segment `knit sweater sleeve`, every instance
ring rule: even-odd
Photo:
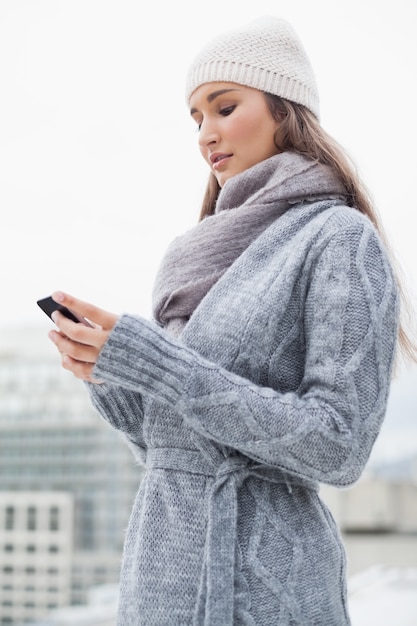
[[[153,323],[128,315],[122,316],[100,354],[93,374],[114,384],[158,398],[180,411],[189,426],[209,439],[237,450],[260,463],[281,468],[295,475],[336,485],[348,485],[358,479],[368,458],[385,413],[397,331],[398,306],[396,285],[386,256],[374,231],[370,228],[333,236],[317,260],[310,278],[303,319],[306,350],[305,369],[302,384],[296,391],[287,393],[268,387],[263,387],[224,369],[171,338]]]
[[[98,384],[86,383],[92,404],[98,412],[111,426],[125,435],[128,444],[137,460],[142,464],[145,462],[146,454],[146,446],[143,437],[143,399],[141,394],[136,391],[124,388],[118,385],[112,385],[107,382],[103,384]]]

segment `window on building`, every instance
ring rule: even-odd
[[[36,508],[32,506],[27,508],[27,530],[33,531],[36,530]]]
[[[57,507],[51,507],[49,513],[49,529],[52,531],[58,531],[59,529],[59,508]]]
[[[31,601],[28,601],[24,603],[24,607],[27,608],[35,608],[35,603]]]
[[[9,507],[6,507],[6,513],[5,526],[6,530],[13,530],[15,525],[15,508],[11,506],[7,506]]]
[[[30,544],[26,546],[26,551],[32,553],[36,551],[36,546],[32,544]]]
[[[59,547],[56,545],[50,545],[49,548],[49,552],[52,553],[58,553],[59,551]]]
[[[73,581],[72,588],[75,590],[83,590],[85,585],[84,585],[83,581],[81,581],[75,580],[77,581]]]
[[[4,551],[7,552],[13,552],[14,550],[14,545],[12,544],[6,544],[4,547]]]

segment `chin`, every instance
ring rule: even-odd
[[[236,174],[229,174],[227,175],[218,177],[217,180],[218,183],[221,189],[222,187],[223,189],[224,185]]]

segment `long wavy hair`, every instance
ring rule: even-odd
[[[269,110],[274,120],[280,123],[274,138],[278,152],[291,151],[301,154],[323,164],[330,166],[346,190],[347,194],[347,204],[364,214],[371,220],[383,241],[391,260],[394,269],[401,298],[401,318],[399,328],[399,350],[406,361],[417,363],[417,341],[411,338],[411,325],[412,315],[411,306],[405,290],[404,284],[400,277],[399,267],[391,249],[380,218],[371,198],[356,169],[346,152],[322,127],[313,113],[303,106],[268,93],[264,93]],[[217,199],[220,191],[220,187],[214,175],[210,173],[200,213],[200,220],[214,214]]]

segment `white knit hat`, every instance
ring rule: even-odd
[[[186,90],[187,101],[198,86],[209,82],[232,82],[261,90],[305,106],[319,119],[319,96],[313,71],[305,50],[293,29],[285,20],[273,17],[263,17],[252,22],[246,27],[227,32],[210,41],[196,58],[191,66],[187,77]]]

